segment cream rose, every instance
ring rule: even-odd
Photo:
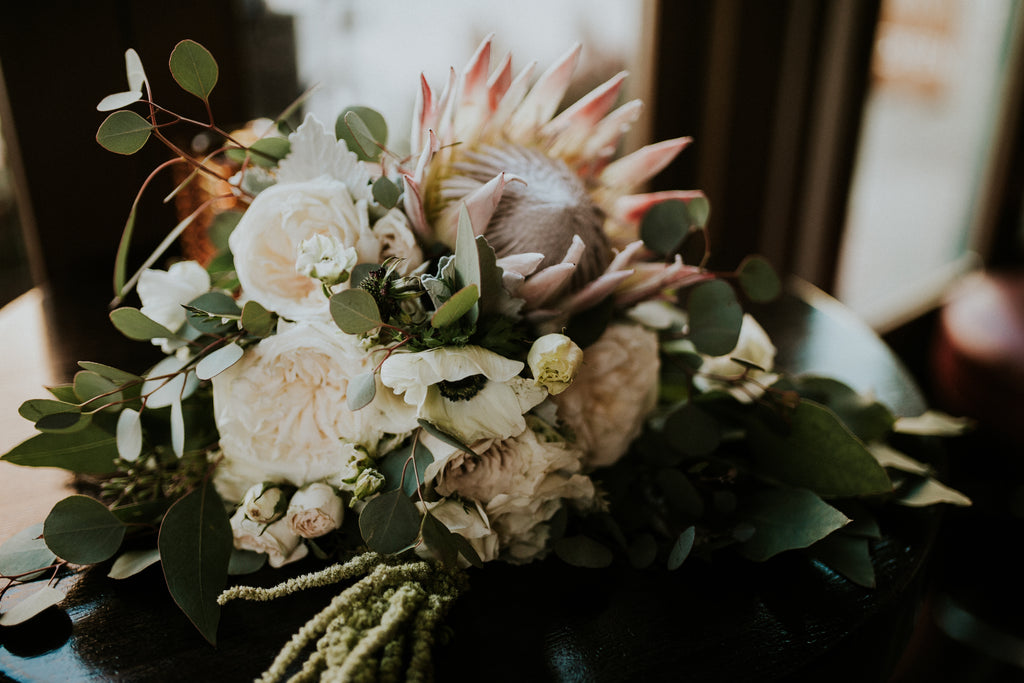
[[[247,550],[267,554],[270,566],[277,568],[305,557],[308,553],[308,548],[302,543],[302,539],[291,531],[283,519],[268,525],[254,521],[246,517],[244,510],[239,509],[230,520],[234,541],[234,547],[241,550]]]
[[[302,242],[318,234],[328,236],[345,247],[354,247],[361,262],[379,262],[381,244],[370,229],[365,201],[354,202],[344,183],[325,176],[303,182],[279,184],[265,190],[256,197],[231,234],[229,242],[244,297],[258,302],[268,309],[292,319],[327,315],[328,304],[319,281],[296,271],[296,262]]]
[[[558,405],[558,416],[575,434],[577,445],[585,451],[584,464],[589,468],[610,466],[624,455],[630,444],[640,434],[645,419],[656,404],[658,392],[659,362],[658,339],[656,333],[636,325],[617,324],[609,326],[599,339],[585,350],[584,362],[572,385],[565,391],[552,399]]]
[[[391,257],[397,258],[401,261],[397,268],[398,272],[404,275],[408,274],[423,262],[422,253],[416,241],[415,236],[409,227],[405,214],[397,209],[392,209],[374,224],[372,230],[374,235],[380,243],[380,256],[381,260]]]
[[[497,534],[501,556],[511,562],[526,563],[545,554],[550,534],[549,521],[567,500],[584,507],[591,505],[595,495],[595,489],[590,478],[580,473],[582,452],[554,436],[543,436],[529,428],[515,437],[495,442],[481,454],[460,453],[451,459],[439,477],[437,492],[445,496],[457,495],[482,503],[492,530]]]
[[[280,486],[264,482],[250,487],[245,493],[241,503],[240,508],[248,519],[263,524],[270,524],[283,517],[288,507],[288,498]]]
[[[329,325],[309,321],[280,326],[279,332],[253,347],[233,366],[213,378],[214,412],[224,456],[216,477],[218,489],[226,500],[238,500],[251,485],[264,481],[283,481],[299,486],[319,480],[341,485],[337,480],[351,474],[351,462],[363,455],[361,448],[373,454],[384,436],[409,432],[416,427],[415,410],[380,384],[373,402],[356,412],[346,408],[348,383],[354,376],[371,371],[375,363],[355,338]]]
[[[535,341],[528,352],[527,361],[533,375],[535,383],[545,387],[553,395],[558,394],[565,390],[573,380],[583,359],[583,350],[564,334],[551,333],[543,336]]]
[[[291,531],[301,537],[310,539],[319,537],[340,527],[344,514],[343,501],[332,486],[317,482],[300,488],[291,498],[285,518]]]
[[[728,392],[739,401],[747,403],[762,395],[765,387],[777,381],[778,375],[772,373],[776,349],[765,331],[752,315],[745,313],[736,347],[728,354],[716,357],[705,356],[698,373],[694,378],[694,385],[703,392],[717,389]],[[751,369],[735,362],[733,358],[742,360],[757,366],[763,370]],[[739,384],[728,382],[729,378],[745,380]]]
[[[417,507],[422,511],[428,511],[452,533],[458,534],[467,540],[476,552],[482,562],[488,562],[498,558],[499,537],[491,528],[486,514],[478,503],[471,504],[450,498],[433,503],[417,503]],[[416,548],[416,553],[422,557],[437,557],[428,546],[421,545]],[[468,561],[459,563],[468,566]]]

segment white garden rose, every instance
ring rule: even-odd
[[[372,371],[376,363],[353,336],[345,334],[332,325],[308,321],[280,326],[278,333],[249,348],[240,360],[213,379],[214,412],[224,456],[215,476],[218,489],[225,500],[238,500],[251,485],[264,481],[283,481],[299,486],[316,481],[327,481],[340,486],[340,479],[352,474],[351,465],[368,452],[374,453],[381,439],[390,435],[407,433],[416,427],[415,410],[380,384],[373,402],[356,412],[347,408],[347,391],[351,378]]]
[[[372,230],[380,245],[380,259],[394,258],[401,259],[396,270],[406,276],[423,262],[423,257],[414,235],[409,226],[404,212],[397,209],[392,209],[374,224]]]
[[[280,486],[266,482],[262,482],[251,487],[245,492],[240,507],[246,517],[255,522],[263,524],[270,524],[284,516],[288,506],[288,499]]]
[[[748,403],[762,395],[766,387],[771,385],[778,379],[778,375],[769,372],[773,369],[776,349],[767,334],[752,315],[745,313],[736,347],[728,354],[715,357],[705,356],[698,373],[693,380],[695,386],[702,391],[709,391],[715,389],[726,391],[740,402]],[[742,360],[757,366],[763,370],[748,368],[732,360],[734,358]],[[746,380],[740,384],[731,383],[725,380],[742,378]]]
[[[209,274],[198,262],[190,260],[177,262],[171,265],[167,271],[152,269],[143,270],[136,288],[141,301],[140,311],[146,316],[173,332],[177,332],[186,322],[186,312],[183,306],[210,290],[211,284]],[[151,343],[161,346],[166,353],[172,352],[176,344],[169,344],[166,338],[154,338]]]
[[[371,231],[365,201],[354,202],[345,183],[325,176],[303,182],[276,185],[265,190],[256,197],[231,234],[229,243],[244,296],[285,317],[295,319],[327,315],[328,305],[320,281],[297,272],[296,261],[301,243],[318,234],[328,236],[342,245],[356,250],[360,262],[378,263],[380,256],[380,243]]]
[[[458,534],[468,541],[482,562],[488,562],[498,558],[499,540],[498,534],[491,529],[487,515],[478,502],[462,501],[450,497],[440,501],[429,503],[417,502],[417,507],[422,511],[428,511],[451,532]],[[422,544],[416,547],[416,553],[422,557],[432,557],[429,546]],[[468,565],[468,561],[459,563]]]
[[[291,531],[303,538],[317,538],[340,527],[344,517],[343,501],[334,488],[324,483],[315,482],[299,489],[292,497],[288,507],[285,519]]]
[[[234,547],[241,550],[247,550],[267,554],[270,566],[276,568],[303,558],[308,554],[308,549],[300,537],[292,532],[283,518],[269,525],[253,521],[246,516],[243,510],[239,509],[231,518],[230,523],[234,539]]]
[[[421,352],[392,354],[381,366],[380,377],[381,382],[403,396],[406,403],[417,406],[417,416],[426,419],[444,431],[470,444],[481,439],[496,438],[501,439],[520,433],[525,427],[524,414],[547,397],[546,390],[517,375],[525,367],[522,362],[511,360],[479,346],[437,348]]]
[[[544,387],[553,395],[558,394],[565,390],[573,380],[583,360],[583,350],[567,336],[562,334],[553,333],[542,336],[533,343],[527,357],[527,362],[534,377],[534,382]]]
[[[450,459],[438,480],[437,492],[445,496],[457,495],[482,503],[491,527],[497,535],[501,556],[511,562],[525,563],[544,555],[550,535],[549,521],[567,500],[580,507],[588,507],[594,501],[595,489],[590,478],[580,473],[582,452],[550,434],[544,436],[529,428],[513,438],[493,442],[487,450],[480,454],[461,453]]]
[[[613,464],[624,455],[632,441],[640,434],[645,419],[657,402],[660,361],[657,334],[638,325],[616,324],[608,327],[596,342],[587,347],[583,364],[571,386],[565,391],[552,399],[558,405],[558,416],[575,435],[577,445],[585,452],[584,463],[587,468],[604,467]]]

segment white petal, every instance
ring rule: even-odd
[[[214,351],[200,360],[196,367],[196,375],[199,379],[204,380],[210,379],[230,367],[240,359],[244,353],[243,348],[234,342]]]
[[[291,151],[278,165],[278,183],[290,183],[307,181],[326,175],[344,183],[354,199],[371,199],[370,173],[354,152],[349,151],[345,142],[341,140],[313,115],[309,114],[301,125],[289,137]]]
[[[124,460],[132,462],[138,459],[141,451],[143,438],[139,413],[132,409],[124,409],[119,416],[116,429],[116,443],[119,456]]]
[[[127,91],[106,96],[97,106],[97,110],[103,112],[116,110],[127,106],[141,99],[142,95],[141,91]]]

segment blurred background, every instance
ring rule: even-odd
[[[578,41],[585,49],[568,103],[623,68],[630,72],[623,98],[643,97],[648,106],[624,149],[688,134],[695,142],[653,182],[652,189],[702,188],[711,200],[712,267],[732,270],[747,253],[764,253],[780,271],[808,281],[842,302],[884,338],[910,368],[933,405],[980,418],[980,435],[954,444],[955,483],[976,500],[972,518],[949,522],[956,544],[938,554],[942,580],[999,586],[990,545],[1007,545],[1024,508],[1024,426],[1024,115],[1024,7],[1016,0],[528,0],[510,2],[309,0],[174,1],[18,2],[0,14],[0,376],[4,440],[12,443],[32,427],[15,416],[18,403],[46,382],[67,381],[78,358],[141,367],[151,350],[122,339],[105,320],[114,250],[136,189],[167,153],[154,143],[131,158],[115,157],[94,143],[95,130],[105,116],[94,109],[101,97],[124,89],[123,54],[131,46],[139,52],[159,101],[180,112],[200,115],[199,104],[174,86],[164,65],[176,41],[191,37],[212,50],[222,70],[211,104],[223,123],[276,115],[307,87],[317,86],[303,107],[329,122],[347,105],[370,105],[386,115],[393,147],[402,150],[421,71],[435,86],[464,64],[484,35],[495,32],[495,55],[511,51],[515,70],[534,58],[543,69]],[[1024,661],[1024,624],[1005,615],[1024,595],[987,593],[950,602],[976,621],[936,602],[931,641],[922,640],[936,671],[957,672],[934,680],[1018,680]],[[142,206],[132,258],[138,264],[162,238],[175,219],[159,200],[171,187],[169,179]],[[943,663],[940,653],[971,653],[965,664]]]

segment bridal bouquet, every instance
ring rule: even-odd
[[[782,377],[773,370],[775,347],[741,303],[779,296],[780,281],[764,258],[750,256],[729,273],[705,268],[709,203],[701,191],[637,192],[690,142],[686,137],[654,144],[618,158],[620,140],[640,113],[640,101],[618,105],[622,73],[558,113],[580,51],[578,47],[534,80],[534,64],[515,74],[507,56],[491,71],[489,39],[440,91],[421,80],[407,154],[389,148],[387,123],[372,109],[352,106],[330,127],[310,115],[293,127],[291,113],[232,132],[215,125],[209,98],[218,78],[217,62],[201,45],[185,40],[174,49],[168,65],[178,85],[204,102],[207,119],[192,120],[158,106],[136,52],[126,53],[129,90],[104,98],[97,142],[115,153],[133,154],[155,137],[175,155],[153,173],[179,169],[174,195],[183,219],[131,278],[126,264],[138,200],[131,210],[116,261],[113,326],[132,339],[157,344],[166,357],[142,373],[84,361],[72,384],[50,387],[51,398],[27,400],[19,410],[41,432],[2,457],[13,464],[62,467],[100,483],[95,496],[73,495],[58,503],[46,519],[0,547],[0,572],[10,585],[112,560],[105,571],[118,580],[159,562],[172,597],[207,640],[215,642],[220,611],[236,599],[271,599],[312,585],[349,581],[349,586],[269,663],[266,680],[280,679],[306,653],[299,677],[429,677],[433,631],[476,567],[495,561],[526,563],[551,555],[584,568],[620,563],[675,570],[689,557],[731,551],[757,562],[789,550],[831,547],[832,568],[863,586],[873,584],[868,539],[878,531],[865,507],[844,504],[865,497],[910,505],[968,502],[933,479],[931,469],[887,445],[893,431],[941,432],[958,426],[934,414],[907,420],[829,377]],[[300,562],[317,570],[270,589],[247,588],[229,577]],[[48,586],[0,617],[2,625],[22,621],[64,597]],[[168,137],[170,124],[193,126],[213,147],[191,153]],[[206,246],[172,262],[166,250],[184,235]]]

